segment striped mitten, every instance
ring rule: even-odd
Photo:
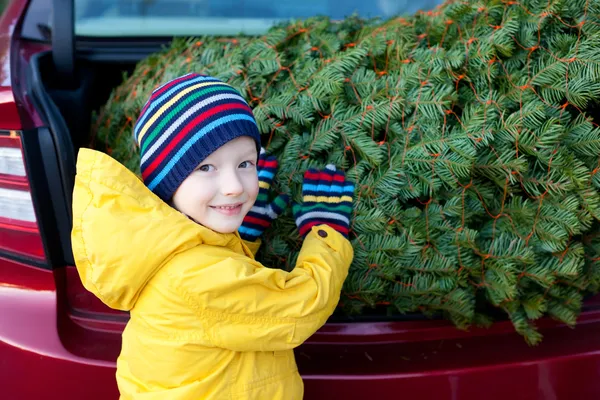
[[[245,217],[238,231],[242,239],[253,242],[264,233],[264,232],[270,225],[283,211],[286,208],[289,198],[286,194],[281,194],[275,198],[272,202],[269,202],[269,194],[270,188],[278,167],[278,162],[274,156],[267,156],[264,148],[261,148],[258,165],[259,192],[254,205]]]
[[[346,180],[344,173],[332,165],[328,165],[323,171],[308,170],[304,176],[302,195],[304,203],[294,205],[293,209],[295,220],[301,236],[305,236],[313,226],[325,224],[336,230],[346,237],[348,237],[354,190],[354,184]]]

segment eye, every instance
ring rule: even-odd
[[[215,169],[213,165],[207,164],[203,165],[202,165],[196,169],[199,171],[206,172],[210,172],[214,170]]]
[[[245,162],[240,163],[239,168],[249,168],[253,167],[254,164],[250,161],[243,161]]]

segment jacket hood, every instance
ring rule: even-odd
[[[88,149],[81,149],[78,154],[77,171],[73,196],[73,225],[71,237],[75,262],[83,285],[111,308],[127,311],[132,309],[143,288],[159,269],[175,255],[203,243],[230,247],[240,251],[248,251],[237,234],[220,234],[195,223],[165,203],[148,189],[139,178],[107,154]]]

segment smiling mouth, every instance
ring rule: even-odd
[[[230,216],[236,215],[240,213],[242,208],[243,203],[237,203],[235,204],[228,205],[214,206],[210,206],[210,208],[222,214]]]

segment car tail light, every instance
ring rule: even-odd
[[[12,131],[8,132],[0,132],[0,250],[7,252],[40,260],[45,260],[45,255],[42,240],[39,230],[33,202],[23,154],[20,132]]]

